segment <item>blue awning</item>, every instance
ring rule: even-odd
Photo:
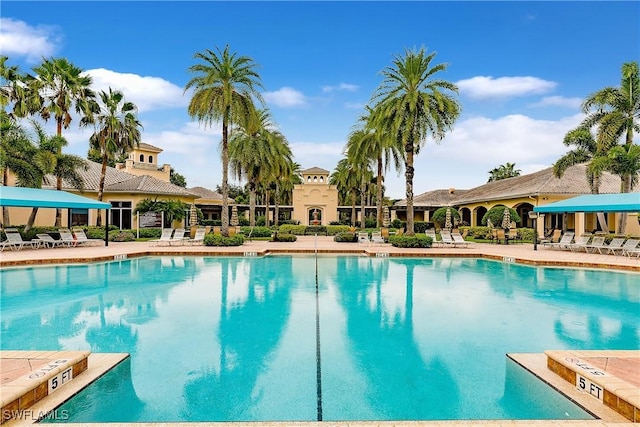
[[[112,204],[99,201],[64,191],[29,188],[22,187],[0,186],[0,206],[13,207],[64,208],[104,209],[110,209]]]
[[[540,206],[534,207],[534,212],[547,213],[595,212],[640,212],[640,192],[632,193],[602,194],[592,194],[579,196],[564,200]]]

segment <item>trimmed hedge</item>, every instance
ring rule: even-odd
[[[253,227],[253,229],[249,226],[242,226],[241,229],[242,233],[246,236],[251,236],[252,238],[256,237],[271,237],[273,232],[271,228],[263,226],[259,226]]]
[[[390,235],[389,238],[389,242],[392,246],[402,248],[430,248],[433,242],[431,238],[427,236],[419,235],[410,236],[404,235]]]
[[[275,232],[271,240],[273,242],[293,242],[297,241],[297,237],[295,235],[288,233],[281,233]]]
[[[350,243],[357,242],[357,234],[352,232],[340,232],[335,235],[333,240],[336,242],[348,242]]]
[[[243,245],[244,241],[244,237],[242,235],[238,234],[229,237],[225,237],[220,234],[215,233],[210,233],[205,235],[204,240],[204,246],[239,246]]]

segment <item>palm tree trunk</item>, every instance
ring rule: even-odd
[[[33,207],[31,212],[24,230],[25,233],[29,232],[32,228],[36,218],[37,213],[39,208],[35,207]]]
[[[619,220],[617,229],[615,234],[621,235],[625,234],[626,230],[627,220],[628,214],[623,212],[619,214]],[[631,185],[632,175],[626,175],[622,177],[622,192],[627,193],[631,192]]]
[[[250,191],[249,198],[249,219],[250,225],[251,227],[255,227],[256,195],[256,186],[254,182],[250,182],[249,185],[249,193]]]
[[[407,211],[406,212],[407,217],[406,232],[407,235],[414,235],[414,222],[413,199],[413,186],[414,170],[413,166],[414,162],[413,142],[408,142],[405,147],[407,157],[405,162],[406,170],[405,172],[406,186]]]
[[[377,204],[376,202],[377,208],[377,228],[381,228],[383,220],[382,203],[383,199],[382,190],[382,183],[383,161],[382,156],[378,156],[377,163],[377,172],[376,185],[377,193],[376,198]]]
[[[361,228],[365,228],[365,223],[366,209],[365,205],[366,201],[366,197],[365,193],[366,185],[364,174],[363,175],[361,182]]]
[[[274,202],[275,206],[274,217],[274,224],[277,228],[278,225],[279,215],[279,200],[280,196],[279,191],[280,191],[278,182],[276,179],[275,187]]]
[[[99,183],[98,197],[98,201],[102,201],[103,198],[104,188],[106,177],[107,162],[108,160],[106,152],[103,155],[100,180]],[[99,208],[96,219],[96,226],[99,227],[101,226],[101,211]]]
[[[3,225],[5,228],[10,227],[9,207],[3,206],[2,211],[3,209]],[[5,166],[3,173],[3,186],[7,186],[8,184],[8,170]]]
[[[265,191],[265,226],[269,227],[269,204],[270,206],[269,190]]]
[[[228,183],[228,166],[229,162],[228,147],[228,124],[230,112],[230,107],[227,107],[223,116],[222,135],[222,207],[221,218],[221,231],[222,235],[228,237],[229,235],[229,218]]]
[[[357,226],[356,225],[356,195],[355,190],[352,190],[352,209],[351,222],[353,227]]]
[[[61,227],[62,209],[58,208],[56,210],[55,227]],[[57,119],[57,136],[62,137],[62,118]],[[56,190],[61,192],[62,188],[62,177],[58,176],[56,180]],[[60,156],[62,152],[62,148],[60,147],[57,154]]]

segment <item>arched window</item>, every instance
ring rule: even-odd
[[[140,154],[139,159],[140,162],[144,162],[144,155],[142,154]]]
[[[149,163],[153,163],[153,156],[149,155],[148,157],[148,161]]]
[[[311,182],[311,176],[308,176],[307,178],[307,182]]]
[[[320,181],[321,183],[324,182],[324,177],[322,176],[320,176]]]
[[[318,180],[317,176],[314,176],[313,182],[317,182]]]

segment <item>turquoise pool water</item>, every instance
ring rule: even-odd
[[[631,273],[533,267],[476,259],[375,258],[344,256],[318,258],[318,288],[315,257],[279,256],[263,258],[152,257],[98,264],[13,268],[0,271],[2,349],[88,349],[94,352],[129,352],[132,357],[64,405],[71,422],[312,420],[398,420],[477,419],[585,419],[591,417],[505,357],[509,352],[541,352],[547,349],[640,349],[640,275]]]

